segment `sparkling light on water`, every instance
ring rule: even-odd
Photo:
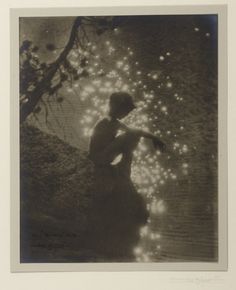
[[[167,136],[173,140],[173,145],[169,146],[176,154],[185,154],[189,150],[188,146],[177,141],[170,129],[163,133],[156,125],[159,117],[164,118],[168,115],[168,108],[161,97],[155,94],[145,81],[144,75],[155,83],[159,81],[161,71],[154,71],[148,74],[136,68],[140,63],[135,60],[134,53],[129,46],[123,54],[117,54],[116,45],[113,45],[111,39],[104,42],[104,52],[107,58],[111,58],[110,65],[102,65],[103,54],[96,44],[91,42],[89,45],[93,51],[91,55],[87,53],[89,61],[86,69],[92,76],[88,79],[83,79],[79,81],[80,85],[75,82],[72,89],[68,87],[67,91],[71,94],[74,89],[76,91],[84,108],[88,108],[82,115],[80,123],[83,127],[82,131],[85,138],[89,139],[92,133],[92,129],[97,121],[105,116],[108,110],[107,103],[110,94],[117,91],[127,91],[133,95],[137,106],[123,121],[126,125],[151,131],[160,137]],[[151,220],[159,216],[164,216],[168,210],[168,206],[163,197],[160,197],[160,190],[164,189],[167,183],[176,182],[179,175],[170,168],[163,168],[160,161],[162,157],[168,159],[172,156],[163,155],[159,150],[153,151],[153,147],[146,140],[142,138],[134,153],[134,158],[132,166],[131,178],[137,188],[137,192],[143,196],[147,204],[147,208],[150,214],[149,223],[140,230],[141,243],[134,250],[136,261],[143,262],[148,262],[160,255],[162,234],[151,228]],[[169,91],[174,87],[174,83],[170,80],[170,76],[166,77],[167,82],[160,83],[159,86]],[[188,174],[189,169],[184,162],[180,172],[184,175]],[[177,92],[172,95],[177,100],[181,100]],[[166,58],[162,55],[158,57],[159,61],[163,62]],[[121,156],[112,162],[115,164],[119,162]],[[147,241],[151,246],[152,250],[147,250]],[[72,54],[75,58],[78,53],[75,49]],[[171,58],[171,53],[166,51],[165,55]],[[75,61],[72,66],[79,66]],[[117,35],[118,30],[114,30],[114,34]],[[184,126],[180,126],[180,130],[184,130]],[[149,114],[150,110],[152,110],[153,114]]]

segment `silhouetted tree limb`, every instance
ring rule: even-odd
[[[45,63],[41,63],[38,57],[35,53],[40,49],[36,46],[33,46],[32,42],[28,40],[24,41],[20,49],[21,58],[23,62],[22,63],[20,77],[20,123],[24,122],[31,113],[39,113],[37,105],[44,94],[51,96],[57,93],[58,90],[62,87],[64,82],[69,81],[78,80],[81,78],[88,77],[89,75],[86,69],[87,62],[87,58],[81,54],[80,57],[80,71],[71,64],[67,57],[69,56],[70,52],[73,48],[80,48],[83,52],[89,48],[85,44],[90,41],[85,28],[87,26],[93,26],[93,33],[95,33],[99,36],[109,29],[113,29],[119,25],[121,21],[115,17],[84,17],[77,17],[74,22],[71,30],[69,40],[56,60],[52,64]],[[47,43],[46,48],[50,51],[54,51],[58,49],[53,43]],[[88,53],[92,54],[92,50]]]
[[[73,46],[77,37],[78,29],[81,24],[81,17],[77,17],[75,20],[71,30],[70,36],[68,42],[65,47],[64,49],[56,60],[55,62],[54,62],[47,68],[45,73],[43,77],[38,83],[32,92],[28,92],[26,96],[27,102],[25,102],[21,105],[20,112],[20,122],[22,123],[34,109],[40,99],[44,93],[45,93],[50,89],[52,80],[59,67],[65,60]]]

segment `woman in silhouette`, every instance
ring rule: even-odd
[[[112,94],[109,99],[109,112],[108,116],[99,121],[95,126],[91,137],[89,149],[89,157],[93,162],[95,166],[95,187],[96,195],[95,207],[93,211],[93,218],[96,225],[95,229],[96,233],[96,243],[99,251],[106,255],[106,259],[114,260],[129,261],[132,256],[132,250],[139,238],[139,228],[146,223],[148,218],[148,213],[145,202],[140,194],[138,194],[130,178],[130,175],[133,153],[141,137],[148,138],[152,140],[154,147],[164,151],[165,146],[164,143],[151,133],[138,129],[130,128],[120,121],[123,118],[129,114],[135,107],[132,96],[125,92],[118,92]],[[122,155],[120,161],[114,165],[112,163],[118,155]],[[118,130],[124,131],[118,135]]]
[[[143,137],[151,139],[155,148],[158,148],[163,151],[165,147],[164,143],[151,133],[146,131],[129,127],[124,124],[120,120],[128,115],[135,107],[132,97],[128,93],[122,92],[118,92],[111,95],[109,101],[109,115],[98,122],[94,128],[90,143],[89,154],[90,159],[94,162],[95,165],[110,165],[117,156],[121,154],[122,158],[118,165],[120,172],[128,176],[130,175],[131,164],[133,152],[137,145],[141,137]],[[117,136],[118,129],[124,132],[124,133]]]

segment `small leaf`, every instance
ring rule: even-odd
[[[32,50],[32,52],[36,52],[40,49],[39,48],[38,46],[34,46]]]
[[[61,80],[64,81],[68,79],[68,75],[67,75],[64,73],[62,73],[61,76]]]
[[[24,40],[21,47],[20,48],[20,53],[23,53],[25,51],[29,50],[29,49],[32,44],[32,42],[28,40]]]

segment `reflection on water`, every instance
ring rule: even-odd
[[[217,247],[218,249],[217,237],[217,161],[214,154],[209,154],[215,151],[215,143],[206,145],[204,139],[199,135],[198,149],[194,146],[181,145],[174,142],[173,146],[174,150],[182,148],[182,152],[178,151],[179,159],[174,155],[169,159],[165,156],[151,157],[148,153],[143,160],[139,161],[142,165],[138,168],[137,160],[134,163],[132,177],[139,193],[145,198],[150,216],[147,225],[140,229],[140,241],[137,247],[134,248],[134,254],[137,262],[178,261],[213,261],[217,260]],[[188,125],[188,133],[190,137],[196,133],[192,130],[196,125],[193,120],[189,120]],[[206,128],[208,137],[215,139],[215,127],[211,128]],[[206,114],[201,116],[206,118]],[[169,167],[173,166],[175,170]]]
[[[134,252],[135,258],[137,262],[146,262],[157,261],[158,257],[160,256],[161,246],[161,242],[162,236],[160,232],[153,230],[152,223],[152,216],[164,214],[165,210],[166,212],[166,207],[163,200],[154,200],[151,205],[147,205],[148,208],[150,213],[150,217],[148,221],[148,224],[141,228],[140,231],[140,241],[138,246],[134,248]]]
[[[141,242],[140,245],[134,248],[134,253],[136,261],[141,262],[148,262],[155,261],[158,256],[159,254],[160,256],[161,244],[161,235],[160,233],[151,231],[150,227],[147,225],[140,229]],[[152,245],[148,251],[146,247],[146,243],[148,243],[150,247],[151,243]]]

